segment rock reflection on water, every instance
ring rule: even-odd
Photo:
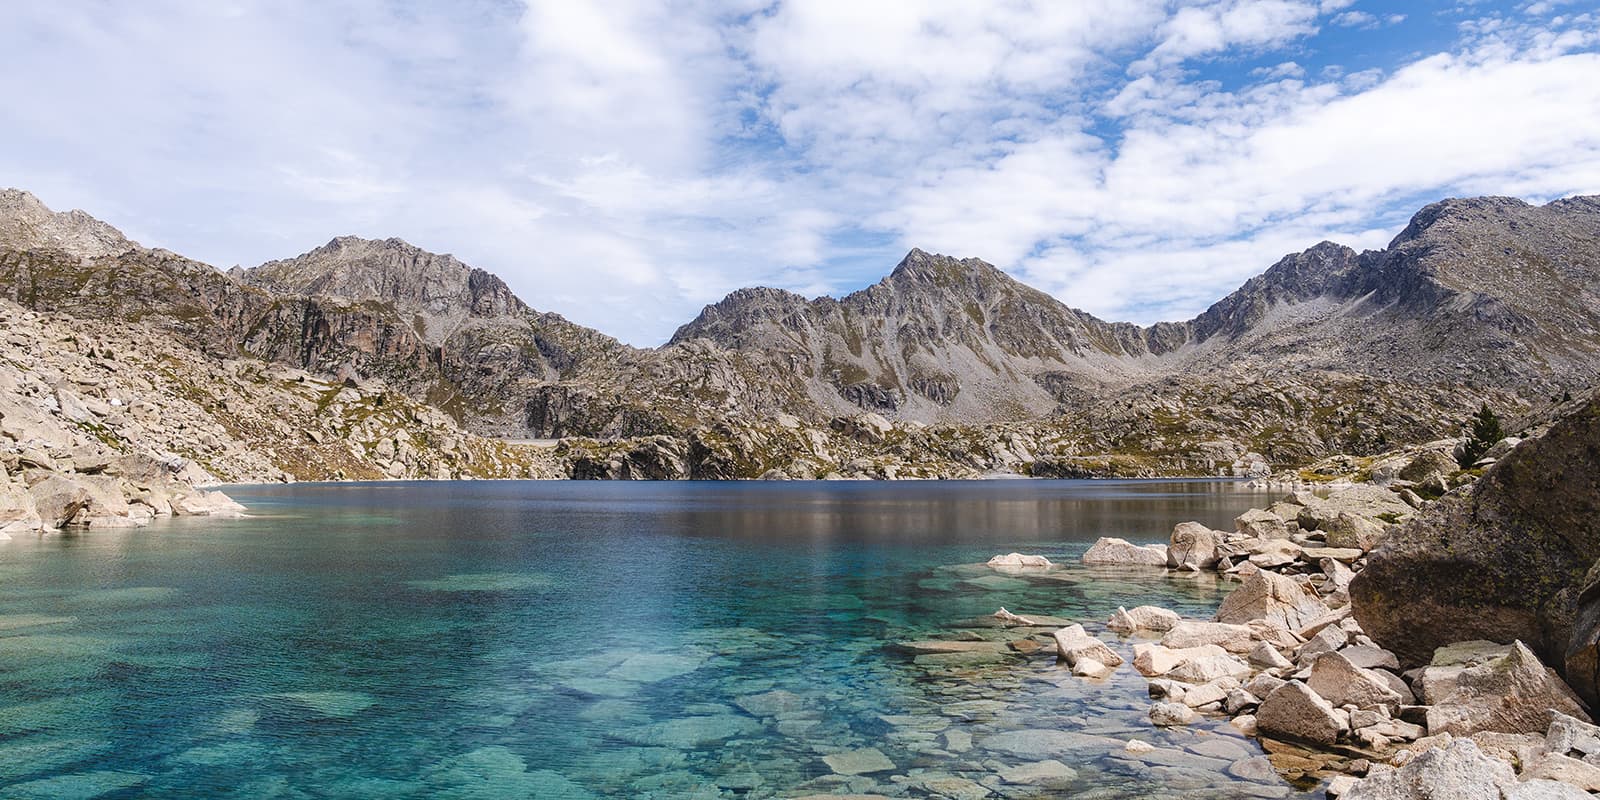
[[[985,486],[800,488],[563,486],[451,485],[418,489],[396,508],[393,493],[376,492],[388,517],[350,487],[348,496],[318,486],[312,515],[291,488],[238,493],[270,514],[236,523],[177,521],[135,533],[95,532],[67,547],[45,540],[0,548],[8,580],[0,602],[0,797],[560,798],[775,798],[838,794],[954,798],[1290,797],[1296,791],[1276,777],[1258,747],[1218,719],[1171,731],[1151,726],[1144,680],[1126,665],[1106,680],[1072,678],[1049,654],[1051,624],[1079,620],[1131,659],[1131,644],[1103,631],[1114,607],[1152,603],[1204,615],[1226,591],[1211,579],[1171,580],[1158,573],[1078,567],[993,569],[974,562],[1018,548],[1069,564],[1101,532],[1155,541],[1179,518],[1222,524],[1255,496],[1212,485],[1019,482]],[[1034,619],[1047,625],[1006,628],[989,614],[1001,606]]]

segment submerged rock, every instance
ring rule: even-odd
[[[1049,567],[1053,565],[1049,559],[1041,555],[1027,555],[1014,552],[1006,555],[996,555],[986,562],[987,566],[994,567]]]
[[[823,760],[834,773],[842,775],[858,775],[895,770],[897,765],[878,749],[870,747],[823,756]]]

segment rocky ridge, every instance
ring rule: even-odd
[[[1531,414],[1551,397],[1589,385],[1600,343],[1593,292],[1600,250],[1600,205],[1588,197],[1535,207],[1502,197],[1447,201],[1424,208],[1386,250],[1360,253],[1327,242],[1285,259],[1191,321],[1146,327],[1104,322],[1031,289],[984,262],[913,251],[881,283],[842,298],[808,299],[772,288],[742,290],[707,308],[660,349],[639,349],[528,306],[489,273],[402,242],[341,237],[304,255],[226,274],[166,251],[141,247],[82,212],[53,213],[24,191],[0,192],[0,294],[35,311],[151,323],[212,360],[258,359],[341,380],[372,381],[443,412],[463,430],[504,439],[560,439],[565,475],[597,478],[970,477],[999,473],[1064,477],[1253,474],[1341,453],[1366,454],[1455,434],[1466,414],[1486,399],[1508,414]]]

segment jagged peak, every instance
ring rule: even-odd
[[[1010,280],[1001,270],[978,258],[958,258],[942,254],[928,252],[914,246],[886,278],[884,282],[893,283],[915,280],[946,282],[954,278],[966,279],[970,278],[985,279],[1003,278]]]

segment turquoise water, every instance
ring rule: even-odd
[[[1231,483],[1000,481],[975,483],[427,483],[242,487],[229,492],[253,511],[247,520],[168,519],[138,531],[90,531],[0,543],[0,797],[479,798],[758,798],[853,792],[905,797],[1286,797],[1292,791],[1260,764],[1258,748],[1217,721],[1170,733],[1148,725],[1143,681],[1127,666],[1105,682],[1071,678],[1048,657],[997,654],[918,657],[892,645],[921,638],[996,639],[1001,633],[980,619],[1000,608],[1082,620],[1094,633],[1117,605],[1156,603],[1198,615],[1212,611],[1226,587],[1143,572],[1093,571],[1074,562],[1098,535],[1157,541],[1184,518],[1220,526],[1262,498]],[[991,555],[1016,550],[1048,554],[1064,568],[1009,576],[980,565]],[[1155,753],[1134,757],[1120,748],[1131,737],[1158,745]]]

